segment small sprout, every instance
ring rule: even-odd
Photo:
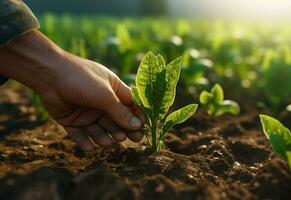
[[[144,111],[148,126],[143,129],[147,141],[154,153],[165,147],[163,139],[168,130],[175,125],[182,123],[188,119],[192,115],[196,112],[198,105],[196,104],[191,104],[170,114],[166,118],[166,115],[174,101],[176,93],[176,88],[181,69],[181,57],[176,59],[167,65],[161,55],[157,56],[150,52],[143,59],[139,67],[136,78],[136,85],[131,88],[133,99],[136,105],[138,105]]]
[[[206,109],[209,115],[213,117],[221,115],[225,113],[230,113],[234,115],[238,115],[240,112],[240,108],[238,104],[234,101],[230,100],[224,100],[224,93],[222,88],[219,84],[215,84],[215,85],[211,90],[210,92],[204,90],[200,95],[200,102],[205,109]]]
[[[260,118],[263,129],[263,131],[265,135],[269,140],[274,151],[285,160],[287,161],[290,169],[291,171],[291,134],[290,130],[286,127],[279,121],[273,118],[266,115],[260,115]]]

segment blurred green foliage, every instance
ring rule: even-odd
[[[63,48],[73,53],[101,63],[115,71],[127,84],[131,84],[134,80],[138,66],[145,53],[149,51],[161,52],[167,60],[183,55],[183,62],[180,87],[184,94],[198,99],[201,90],[207,89],[216,82],[222,85],[229,98],[237,100],[243,105],[245,99],[252,102],[254,107],[258,101],[263,102],[276,112],[291,103],[291,60],[290,56],[291,36],[291,28],[287,25],[253,24],[216,21],[191,20],[156,18],[112,18],[88,16],[65,16],[46,15],[40,17],[41,31]]]

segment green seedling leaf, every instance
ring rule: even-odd
[[[163,137],[167,132],[169,128],[170,128],[176,124],[184,122],[187,119],[196,111],[197,105],[195,104],[187,106],[169,115],[164,124],[160,127],[160,122],[164,120],[165,116],[169,110],[174,101],[176,93],[176,86],[180,76],[182,59],[178,58],[166,65],[164,59],[161,55],[155,56],[153,53],[149,52],[142,61],[139,67],[136,77],[136,87],[132,87],[131,91],[133,98],[135,104],[142,108],[146,116],[148,124],[145,129],[146,138],[153,151],[156,152],[164,148]]]
[[[211,89],[211,93],[213,97],[213,101],[217,104],[222,104],[222,103],[224,99],[224,95],[222,87],[218,84],[215,84],[213,88]]]
[[[224,100],[219,108],[217,112],[217,115],[220,115],[224,113],[229,113],[234,115],[238,115],[240,112],[240,108],[238,104],[234,101],[230,100]]]
[[[181,61],[182,61],[181,57],[173,61],[165,67],[165,77],[161,77],[161,76],[158,78],[162,78],[166,79],[164,81],[160,81],[160,84],[165,83],[164,87],[158,86],[157,85],[157,89],[159,89],[158,94],[157,92],[158,99],[157,99],[160,105],[159,110],[159,119],[162,119],[168,111],[170,107],[173,103],[175,98],[176,92],[176,87],[179,79],[181,68]]]
[[[148,52],[150,53],[146,54],[141,63],[138,70],[136,78],[136,85],[138,93],[139,96],[142,103],[145,108],[153,109],[154,105],[153,96],[153,92],[154,84],[156,80],[156,74],[158,73],[158,69],[157,66],[158,62],[156,57],[152,52]]]
[[[164,58],[159,54],[157,57],[159,67],[162,68],[164,68],[166,64]]]
[[[134,86],[131,87],[131,92],[133,99],[134,103],[141,108],[143,108],[143,110],[147,116],[151,116],[153,115],[152,110],[144,107],[143,103],[142,103],[140,98],[138,94],[137,88]],[[147,121],[150,123],[151,123],[151,121]]]
[[[260,117],[264,132],[267,138],[270,139],[270,136],[275,134],[276,135],[281,135],[284,140],[289,143],[291,144],[291,134],[289,129],[284,126],[281,122],[276,119],[266,115],[260,115]]]
[[[196,104],[191,104],[189,105],[184,107],[172,113],[166,118],[163,129],[163,133],[165,133],[172,127],[177,124],[183,123],[185,121],[196,112],[198,105]],[[162,136],[163,138],[163,135]]]
[[[166,147],[165,143],[161,140],[158,141],[159,145],[158,144],[159,149],[157,150],[162,150],[166,148]]]
[[[205,105],[212,101],[213,97],[212,94],[206,91],[202,91],[201,95],[200,96],[200,103],[204,105]]]
[[[179,77],[181,69],[181,58],[179,58],[170,63],[169,65],[165,66],[165,62],[161,55],[157,56],[150,52],[146,55],[141,64],[138,71],[136,81],[137,90],[144,107],[148,109],[152,109],[153,117],[157,117],[160,119],[162,119],[168,111],[170,106],[173,104],[175,96],[176,91],[176,87]]]
[[[137,105],[142,108],[143,106],[143,105],[140,98],[138,94],[137,88],[134,86],[131,87],[131,92],[133,99],[134,103]]]
[[[225,113],[230,113],[234,115],[238,115],[240,111],[240,107],[239,106],[235,101],[229,100],[224,100],[224,95],[222,87],[218,84],[214,84],[216,85],[212,88],[210,92],[206,91],[202,91],[200,95],[200,102],[205,109],[206,109],[208,114],[212,116],[217,116],[221,115]]]
[[[260,118],[264,133],[269,140],[274,151],[287,161],[289,160],[287,153],[291,151],[291,133],[289,129],[284,126],[281,122],[273,118],[266,115],[260,115]]]

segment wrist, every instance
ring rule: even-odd
[[[48,87],[52,88],[54,81],[58,75],[58,74],[61,69],[62,63],[65,57],[67,57],[67,53],[58,47],[48,39],[44,35],[37,31],[31,31],[15,39],[11,42],[0,49],[0,74],[18,81],[22,83],[31,88],[39,93],[43,91],[47,90]]]

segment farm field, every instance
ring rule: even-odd
[[[56,43],[68,51],[85,58],[101,63],[118,74],[120,78],[130,86],[135,85],[135,76],[139,66],[147,52],[151,51],[164,57],[167,63],[182,55],[182,69],[176,92],[176,99],[169,112],[192,103],[199,104],[196,113],[183,123],[173,127],[164,138],[165,149],[152,153],[145,139],[138,144],[126,141],[111,148],[102,148],[97,145],[94,153],[84,153],[67,137],[63,129],[50,119],[35,93],[12,81],[0,87],[0,199],[168,199],[290,199],[291,191],[291,169],[287,162],[274,152],[270,143],[263,132],[259,114],[267,114],[281,121],[287,128],[291,129],[291,27],[287,24],[263,24],[183,19],[177,20],[158,18],[123,19],[89,16],[63,16],[45,15],[40,17],[41,31]],[[209,91],[217,83],[223,87],[225,99],[237,102],[241,112],[237,115],[226,113],[219,116],[209,116],[205,107],[201,105],[199,96],[203,90]]]

